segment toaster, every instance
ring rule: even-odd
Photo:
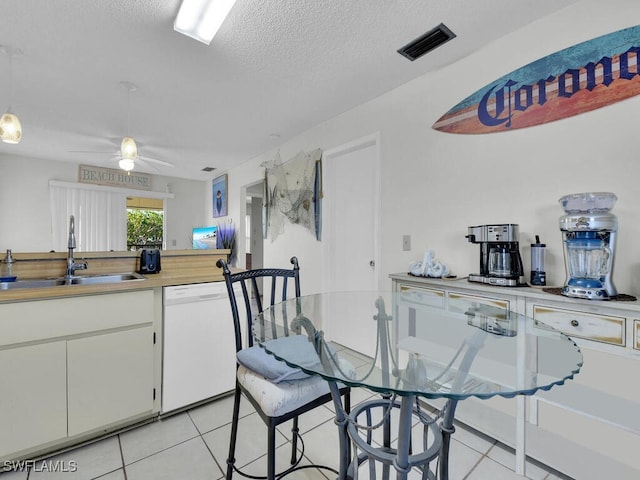
[[[161,264],[160,249],[142,249],[140,256],[140,268],[138,273],[144,274],[148,274],[157,273],[161,271]]]

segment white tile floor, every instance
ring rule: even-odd
[[[0,480],[92,480],[214,480],[223,478],[228,444],[232,411],[232,397],[226,397],[210,403],[98,441],[89,445],[47,459],[48,463],[35,462],[35,467],[25,472],[7,472],[0,475]],[[510,449],[474,431],[458,426],[453,438],[450,456],[450,480],[498,480],[525,479],[514,472],[514,454]],[[316,463],[337,467],[337,432],[333,420],[333,413],[328,407],[321,407],[301,417],[300,427],[305,443],[305,457],[302,464]],[[263,423],[247,401],[243,401],[238,436],[237,465],[252,474],[263,474],[265,470],[266,430]],[[533,480],[567,480],[567,478],[538,464],[527,463],[527,478]],[[299,470],[285,478],[297,480],[324,480],[336,478],[332,473],[315,469]],[[278,453],[281,467],[288,461],[290,432],[285,427],[280,430]],[[351,395],[354,404],[365,399],[370,395],[366,390],[356,388]],[[56,472],[44,471],[57,465],[59,469],[71,470],[73,464],[77,465],[77,471]],[[421,478],[412,472],[410,479]],[[235,474],[234,479],[244,478]]]

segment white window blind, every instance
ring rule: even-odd
[[[91,185],[65,183],[51,181],[49,185],[52,226],[52,248],[56,251],[66,251],[68,247],[69,222],[70,216],[74,215],[75,225],[76,251],[126,251],[126,230],[127,226],[126,207],[126,200],[127,194],[121,189],[112,189],[108,187],[98,187]]]

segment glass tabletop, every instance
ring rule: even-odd
[[[434,301],[433,297],[414,292],[334,292],[293,298],[267,309],[252,321],[252,332],[257,343],[276,358],[311,375],[357,387],[364,387],[377,392],[438,398],[462,399],[471,396],[486,398],[493,396],[533,395],[539,389],[547,390],[570,379],[580,371],[583,359],[579,348],[570,338],[546,325],[514,312],[461,299],[445,298]]]

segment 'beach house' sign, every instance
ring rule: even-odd
[[[144,190],[151,190],[152,186],[151,175],[132,171],[128,172],[121,170],[85,165],[79,165],[78,182],[112,186],[126,188]]]

